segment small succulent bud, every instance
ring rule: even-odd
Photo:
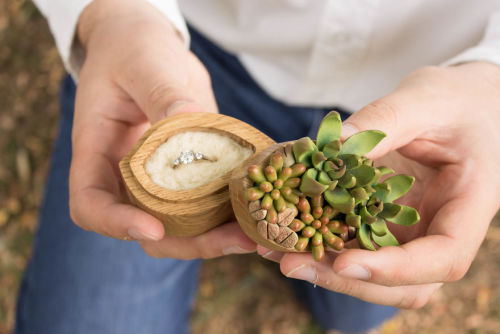
[[[315,261],[319,262],[323,260],[325,256],[324,246],[322,245],[318,245],[320,246],[312,246],[312,251],[313,257]]]
[[[323,237],[321,233],[316,231],[312,238],[311,242],[313,246],[319,246],[323,244]]]
[[[304,237],[311,238],[316,232],[316,231],[313,227],[309,226],[307,226],[303,229],[302,230],[302,236]]]
[[[311,209],[309,202],[305,197],[301,197],[300,199],[299,197],[299,201],[297,205],[297,206],[300,212],[307,213],[309,213]]]
[[[260,183],[266,181],[266,179],[260,167],[256,165],[252,165],[248,167],[248,175],[250,179],[257,183]]]
[[[332,207],[328,205],[323,207],[323,216],[329,218],[327,219],[331,219],[338,214],[338,211],[332,208]]]
[[[284,167],[279,173],[278,179],[285,181],[289,178],[290,178],[293,172],[291,168],[289,167]]]
[[[292,189],[288,187],[285,187],[281,189],[281,194],[286,200],[295,205],[297,205],[298,204],[300,200],[299,196],[292,192]]]
[[[259,189],[255,187],[253,187],[248,189],[247,188],[245,195],[247,200],[250,201],[254,201],[259,199],[263,197],[264,196],[264,192],[263,192]]]
[[[287,179],[284,183],[284,186],[292,188],[292,189],[297,188],[300,186],[301,180],[300,178],[296,177],[292,178]]]
[[[274,205],[275,209],[279,212],[283,212],[286,208],[287,209],[286,203],[283,197],[280,196],[278,199],[274,200]]]
[[[310,239],[307,237],[299,237],[297,242],[295,246],[295,249],[298,251],[304,251],[307,247]]]
[[[270,165],[277,171],[281,170],[283,167],[284,160],[284,156],[283,153],[279,152],[272,154],[270,158]]]
[[[329,232],[328,226],[324,225],[325,226],[321,226],[318,230],[321,234],[325,234]]]
[[[278,220],[278,214],[274,207],[275,206],[271,206],[267,211],[267,213],[266,218],[265,216],[267,222],[273,224],[277,224]]]
[[[297,163],[292,166],[291,165],[292,173],[290,176],[292,178],[299,177],[303,174],[304,174],[307,169],[305,165],[301,163]]]
[[[330,232],[328,232],[322,235],[325,241],[328,245],[336,250],[340,250],[344,248],[344,241],[339,237],[335,235]]]
[[[280,179],[277,179],[273,184],[274,188],[277,189],[281,189],[283,187],[284,183],[284,181]]]
[[[317,220],[314,220],[311,224],[312,227],[316,229],[319,229],[322,225],[320,221],[316,219]]]
[[[266,178],[269,182],[273,182],[277,180],[277,173],[276,169],[272,166],[268,166],[264,169],[264,173]]]
[[[308,225],[312,223],[314,221],[314,217],[309,213],[302,213],[300,217],[303,222]]]
[[[329,218],[325,216],[321,216],[320,219],[319,219],[322,225],[323,226],[328,224],[329,222]]]
[[[346,224],[342,223],[337,220],[333,220],[327,224],[328,229],[333,233],[337,234],[341,234],[346,232],[348,231],[348,227]]]
[[[324,203],[323,196],[321,195],[318,195],[311,197],[311,203],[312,207],[322,207]]]
[[[302,222],[302,221],[298,219],[294,219],[290,225],[288,227],[295,232],[299,232],[300,231],[307,226]]]
[[[264,192],[267,193],[272,191],[273,190],[273,186],[270,182],[266,181],[259,185],[259,189]]]
[[[281,194],[279,190],[278,189],[274,189],[271,193],[271,198],[274,200],[276,200],[281,197]]]
[[[264,209],[269,210],[273,204],[273,199],[272,199],[270,194],[265,194],[261,201],[260,205],[262,209]]]
[[[315,207],[313,207],[312,212],[312,214],[315,219],[319,219],[323,214],[323,208],[319,206]]]

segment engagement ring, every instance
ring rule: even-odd
[[[197,161],[203,160],[212,162],[216,161],[205,156],[200,152],[194,152],[190,150],[188,151],[181,152],[180,156],[175,159],[172,163],[173,164],[173,168],[175,168],[181,165],[185,165],[190,164]]]

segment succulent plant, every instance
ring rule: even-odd
[[[373,161],[365,157],[385,136],[383,132],[376,130],[363,131],[349,137],[342,144],[340,137],[342,123],[338,112],[332,111],[323,120],[318,131],[316,142],[307,137],[299,139],[292,145],[286,146],[283,152],[276,152],[271,155],[269,165],[263,169],[255,165],[249,167],[248,176],[255,183],[246,193],[252,217],[257,221],[259,233],[265,238],[276,242],[289,248],[293,247],[298,251],[312,251],[315,261],[321,261],[325,255],[325,246],[340,251],[344,246],[344,242],[356,238],[361,247],[370,250],[376,250],[376,246],[396,246],[400,244],[387,227],[386,222],[403,225],[412,225],[419,221],[418,212],[412,207],[391,203],[409,191],[415,181],[414,177],[401,174],[390,177],[380,182],[382,176],[394,173],[392,169],[384,166],[375,167]]]

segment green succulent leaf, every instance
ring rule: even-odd
[[[372,236],[374,234],[381,237],[382,236],[384,236],[388,231],[387,225],[383,219],[377,218],[375,222],[369,225],[372,232]]]
[[[312,140],[308,137],[303,137],[295,142],[293,145],[293,151],[296,162],[302,163],[307,167],[311,167],[311,155],[318,150],[316,146]]]
[[[331,142],[335,140],[339,140],[340,139],[342,124],[341,118],[339,113],[335,111],[330,111],[324,118],[321,123],[318,131],[316,140],[319,150],[323,150],[324,146]]]
[[[390,186],[391,191],[386,197],[384,201],[387,202],[391,202],[401,197],[408,192],[411,188],[415,180],[415,178],[411,176],[402,174],[396,175],[391,177],[382,182]]]
[[[352,227],[359,228],[361,227],[361,218],[360,216],[353,213],[350,213],[346,215],[345,221],[347,225]]]
[[[338,181],[336,180],[331,180],[327,173],[324,172],[324,171],[320,171],[322,172],[319,172],[317,179],[322,184],[330,186],[335,183],[335,185],[336,185]]]
[[[321,183],[316,180],[318,172],[315,168],[309,168],[302,177],[302,179],[300,187],[300,191],[306,195],[310,196],[314,196],[322,194],[326,190],[330,187]]]
[[[355,200],[348,191],[339,187],[334,188],[336,189],[324,191],[324,195],[325,199],[332,207],[332,208],[337,210],[342,213],[347,214],[351,212],[354,208],[355,204]]]
[[[383,211],[377,215],[382,218],[387,219],[395,218],[397,216],[401,213],[403,209],[401,205],[390,203],[386,203],[385,202]]]
[[[356,185],[357,187],[361,187],[372,184],[374,179],[376,176],[376,169],[367,165],[362,165],[357,168],[349,171],[349,173],[353,175],[356,179]]]
[[[339,179],[339,185],[344,188],[353,188],[356,184],[356,179],[351,173],[347,172]]]
[[[363,248],[374,251],[376,250],[371,240],[370,235],[370,227],[366,224],[363,223],[359,229],[357,229],[356,236],[358,242]]]
[[[386,135],[382,131],[376,130],[368,130],[366,131],[359,132],[351,136],[344,141],[342,148],[339,154],[355,154],[361,156],[366,154],[372,150]]]
[[[335,140],[325,145],[322,150],[326,157],[329,159],[337,157],[337,156],[341,149],[342,145],[340,141],[341,140]]]
[[[359,212],[363,222],[370,224],[374,223],[376,221],[376,217],[370,214],[365,206],[362,206]]]
[[[386,218],[386,220],[392,223],[400,225],[408,226],[412,225],[416,223],[420,220],[420,217],[418,213],[414,208],[403,205],[401,205],[402,209],[400,213],[394,217],[390,218]]]
[[[338,157],[344,162],[344,163],[347,169],[347,170],[354,169],[362,165],[363,164],[363,160],[359,155],[351,154],[344,154]]]
[[[372,238],[375,243],[379,246],[381,247],[388,246],[399,246],[399,243],[395,236],[389,231],[387,227],[386,228],[386,233],[382,236],[378,236],[377,234],[373,233],[372,234]]]
[[[346,170],[346,166],[345,165],[340,168],[341,169],[335,170],[331,170],[327,172],[330,178],[334,179],[338,179],[345,175]]]
[[[381,174],[381,176],[394,173],[396,172],[391,168],[386,166],[379,166],[381,167],[377,167]]]
[[[382,201],[386,203],[389,202],[391,202],[386,199],[388,198],[391,191],[391,187],[389,184],[383,183],[379,183],[381,184],[376,184],[372,186],[375,191],[375,192],[372,197],[374,197],[378,198]]]
[[[311,156],[311,161],[315,169],[316,168],[318,170],[322,170],[323,166],[323,165],[327,159],[323,153],[324,152],[314,152]]]
[[[355,199],[356,204],[365,201],[369,199],[369,196],[366,191],[363,187],[356,187],[350,191],[351,194]]]

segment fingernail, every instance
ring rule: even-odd
[[[303,265],[302,265],[295,268],[285,275],[286,276],[290,278],[293,278],[308,281],[314,284],[317,280],[317,273],[315,269],[309,266]]]
[[[344,140],[345,139],[354,134],[360,131],[359,130],[359,129],[353,125],[349,123],[346,123],[342,125],[342,132],[341,136]]]
[[[132,239],[137,240],[147,240],[152,241],[150,240],[157,241],[161,239],[157,237],[144,232],[136,228],[131,228],[128,230],[128,234]]]
[[[248,250],[244,249],[239,246],[235,245],[231,246],[230,246],[223,249],[222,251],[224,255],[235,254],[243,254],[255,252],[252,250]]]
[[[262,255],[265,259],[275,262],[279,263],[283,255],[282,253],[273,251],[272,250]]]
[[[366,268],[360,265],[356,264],[353,264],[338,272],[337,274],[344,277],[349,278],[367,281],[371,278],[371,272]]]

